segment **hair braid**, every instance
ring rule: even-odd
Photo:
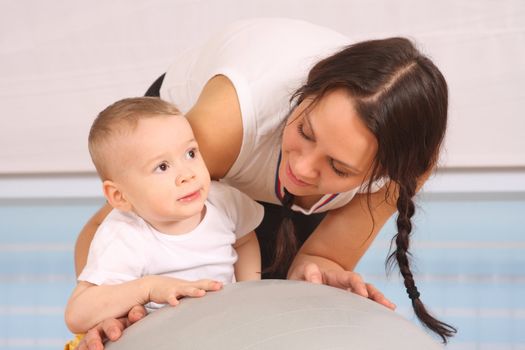
[[[407,293],[412,302],[412,306],[417,318],[421,321],[423,325],[437,334],[442,338],[443,343],[447,343],[447,338],[453,336],[457,331],[454,327],[438,320],[429,314],[420,298],[420,294],[416,286],[410,267],[409,256],[410,235],[412,230],[412,224],[411,219],[415,212],[415,207],[412,199],[416,190],[416,182],[414,181],[399,186],[399,197],[397,201],[398,216],[396,221],[398,233],[394,237],[396,245],[396,250],[390,254],[386,263],[393,263],[393,258],[395,257],[401,274],[403,277]]]
[[[292,219],[294,214],[291,208],[295,197],[284,188],[284,195],[281,201],[282,202],[281,213],[281,222],[277,232],[274,256],[272,263],[265,272],[271,273],[286,278],[287,271],[298,249],[297,244],[298,246],[294,223]]]

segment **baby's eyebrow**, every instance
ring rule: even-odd
[[[157,163],[166,159],[166,153],[162,153],[164,154],[158,154],[154,156],[149,158],[145,163],[146,163],[145,166],[148,167],[152,166],[152,165]]]
[[[197,143],[196,139],[194,138],[192,138],[188,140],[184,143],[184,145],[188,145],[193,143]]]

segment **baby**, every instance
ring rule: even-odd
[[[254,230],[263,218],[263,207],[238,190],[211,180],[189,123],[174,106],[157,98],[142,97],[125,99],[114,103],[99,114],[92,126],[89,137],[89,149],[94,164],[103,183],[103,193],[113,210],[101,224],[90,247],[87,263],[69,300],[65,316],[67,325],[73,333],[84,333],[105,319],[123,317],[135,304],[148,304],[151,309],[163,304],[177,305],[181,297],[201,297],[208,291],[218,291],[224,283],[260,279],[261,262],[258,242]]]

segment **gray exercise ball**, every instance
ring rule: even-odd
[[[251,281],[226,285],[221,291],[211,292],[201,298],[184,298],[177,307],[163,307],[127,329],[118,341],[106,344],[107,350],[143,350],[147,349],[162,350],[201,350],[205,349],[258,350],[298,349],[302,350],[325,349],[358,349],[423,350],[442,349],[441,345],[418,327],[394,312],[372,301],[337,288],[298,281],[276,280]]]

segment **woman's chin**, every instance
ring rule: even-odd
[[[318,194],[313,186],[297,186],[292,183],[293,184],[285,184],[283,183],[284,188],[291,194],[297,197],[307,196],[316,195]]]

